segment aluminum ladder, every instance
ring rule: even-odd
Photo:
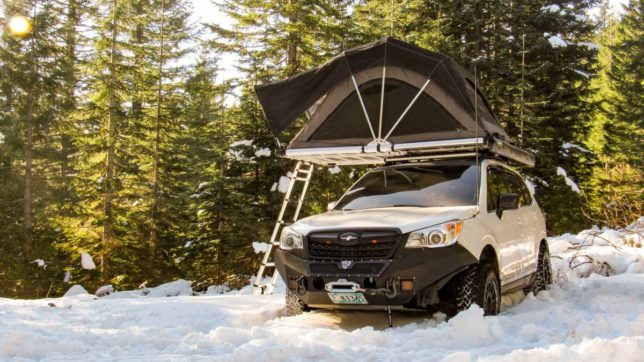
[[[289,184],[285,194],[281,209],[271,235],[267,248],[264,253],[260,266],[256,275],[251,294],[255,295],[272,293],[274,287],[278,276],[278,272],[272,259],[272,252],[274,247],[279,247],[279,238],[283,227],[291,224],[298,219],[313,172],[314,168],[314,164],[303,161],[298,161],[290,177]],[[267,268],[274,268],[270,284],[262,284],[262,280]],[[295,186],[299,182],[303,182],[299,197],[293,198]],[[295,209],[289,221],[285,220],[288,208],[295,204]]]

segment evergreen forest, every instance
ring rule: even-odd
[[[193,0],[0,0],[0,297],[33,298],[62,295],[72,284],[81,284],[91,291],[108,283],[121,290],[162,283],[181,278],[193,281],[195,291],[220,283],[235,288],[246,284],[261,262],[251,243],[268,241],[283,198],[280,180],[294,167],[294,161],[280,157],[281,151],[300,128],[291,128],[276,138],[270,133],[252,86],[288,77],[321,64],[347,49],[389,36],[450,56],[477,75],[500,122],[517,145],[536,153],[537,167],[519,170],[528,178],[546,218],[550,235],[579,231],[592,225],[625,227],[642,215],[643,200],[644,82],[644,0],[633,0],[620,7],[595,0],[213,0],[211,5],[223,22],[195,20]],[[302,212],[303,216],[321,212],[367,169],[362,167],[317,168]],[[234,59],[234,76],[223,76],[223,59]],[[81,260],[83,255],[91,256],[94,269]]]

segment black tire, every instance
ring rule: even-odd
[[[476,286],[475,284],[478,267],[476,265],[469,268],[458,275],[455,280],[455,296],[454,301],[457,312],[459,312],[467,309],[476,301]]]
[[[294,316],[299,315],[308,310],[308,308],[296,294],[296,293],[292,291],[287,289],[285,294],[286,310],[286,316]]]
[[[496,315],[500,313],[501,299],[499,280],[493,267],[489,264],[480,264],[477,276],[477,281],[476,285],[477,289],[476,296],[476,302],[484,311],[484,315]]]
[[[537,260],[537,270],[535,274],[535,278],[530,288],[527,288],[525,291],[527,295],[530,291],[536,296],[540,291],[548,289],[548,287],[552,282],[552,273],[550,257],[549,251],[547,247],[541,243]]]
[[[455,296],[454,301],[457,312],[468,309],[474,303],[480,306],[484,311],[484,315],[496,315],[500,312],[501,296],[498,278],[494,269],[490,264],[484,263],[477,266],[473,266],[459,274],[455,280]]]

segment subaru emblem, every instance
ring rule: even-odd
[[[353,262],[354,261],[348,260],[343,260],[342,259],[341,264],[340,268],[345,270],[350,268],[352,266]]]
[[[348,245],[354,245],[358,242],[359,238],[359,234],[358,234],[354,232],[347,232],[339,235],[338,239],[339,239],[341,244]]]

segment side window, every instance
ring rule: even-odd
[[[487,205],[488,213],[497,210],[497,204],[498,198],[502,193],[509,192],[507,187],[503,179],[506,173],[501,170],[496,168],[490,167],[487,174]]]
[[[532,200],[528,189],[521,177],[513,173],[506,172],[505,175],[505,180],[510,189],[509,193],[510,192],[517,193],[519,196],[519,207],[527,206],[531,204]]]

